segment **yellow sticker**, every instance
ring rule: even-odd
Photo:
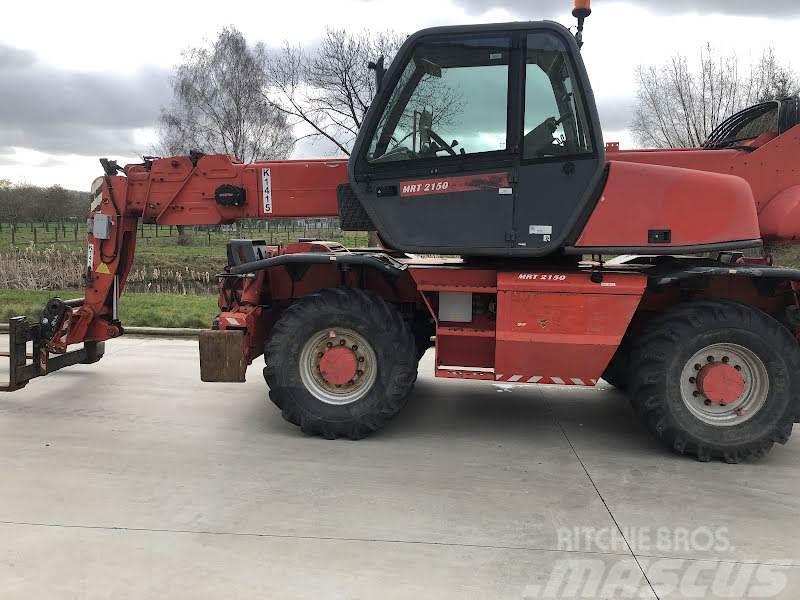
[[[101,262],[97,269],[96,268],[96,273],[105,274],[110,274],[110,270],[106,264]]]

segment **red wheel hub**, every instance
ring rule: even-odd
[[[738,400],[741,396],[745,386],[745,382],[740,372],[730,365],[718,362],[705,365],[697,374],[697,389],[709,400],[726,405],[730,404]]]
[[[337,346],[330,349],[320,358],[319,363],[320,372],[323,378],[329,383],[335,385],[344,385],[352,381],[356,375],[358,367],[358,360],[354,352],[349,348],[342,346]]]

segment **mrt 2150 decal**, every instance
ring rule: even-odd
[[[273,211],[272,200],[271,177],[270,168],[262,168],[262,183],[263,205],[264,214],[271,214]]]
[[[531,281],[535,280],[540,281],[554,281],[558,282],[567,280],[567,275],[563,274],[553,273],[521,273],[517,276],[519,280],[526,280]]]
[[[429,179],[404,182],[400,184],[400,196],[423,196],[439,194],[485,190],[494,190],[499,193],[501,189],[508,189],[510,176],[507,172],[499,173]]]

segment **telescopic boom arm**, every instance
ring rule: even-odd
[[[332,217],[337,215],[337,186],[347,181],[347,160],[266,161],[244,164],[227,155],[205,155],[194,153],[189,156],[154,159],[121,168],[113,161],[101,159],[105,174],[92,185],[92,203],[88,218],[88,244],[85,295],[82,299],[66,301],[54,298],[47,305],[38,324],[14,321],[11,344],[17,346],[33,341],[34,352],[26,357],[37,362],[28,365],[25,356],[11,347],[12,370],[8,390],[23,387],[28,380],[78,362],[94,362],[102,356],[102,342],[124,334],[117,307],[134,260],[138,221],[163,225],[212,225],[229,224],[241,219],[264,219],[286,217]],[[86,348],[67,353],[68,346],[86,342]]]

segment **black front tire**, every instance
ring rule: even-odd
[[[776,442],[785,444],[790,437],[797,410],[796,399],[800,393],[800,355],[797,342],[783,325],[762,311],[737,303],[724,301],[712,302],[702,301],[681,305],[654,319],[632,343],[629,377],[632,406],[653,435],[679,454],[692,455],[704,462],[716,457],[732,464],[748,458],[764,456]],[[684,369],[693,356],[715,344],[733,344],[746,349],[757,358],[767,376],[768,387],[763,404],[742,422],[736,421],[723,425],[719,423],[711,424],[693,414],[687,392],[681,390]]]
[[[416,380],[416,351],[413,334],[397,309],[378,296],[364,290],[344,288],[327,289],[305,297],[286,309],[274,327],[265,348],[265,378],[270,390],[270,398],[288,422],[299,426],[304,433],[332,439],[342,437],[356,440],[380,429],[403,408]],[[305,343],[322,330],[338,328],[354,331],[370,344],[376,360],[376,376],[365,395],[350,403],[332,404],[317,397],[303,382],[301,375],[301,357]]]

